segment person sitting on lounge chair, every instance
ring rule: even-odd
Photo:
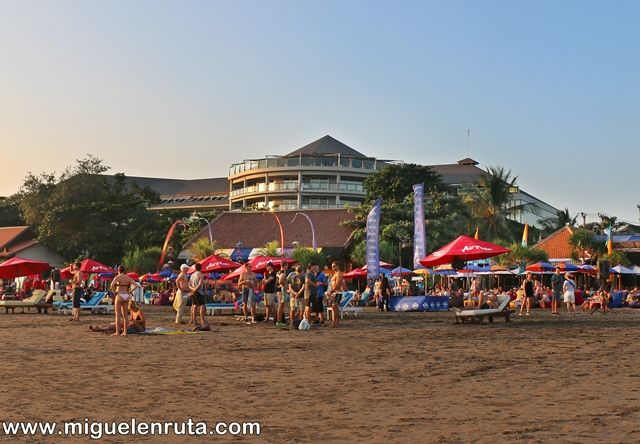
[[[131,298],[128,302],[129,316],[127,332],[129,334],[134,334],[144,332],[146,325],[144,315],[140,309],[134,301]],[[113,334],[116,330],[116,322],[100,325],[89,325],[89,330],[96,332],[109,333]]]

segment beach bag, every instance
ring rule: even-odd
[[[303,319],[300,323],[298,329],[302,331],[310,330],[310,323],[305,319]]]
[[[292,325],[294,329],[298,329],[301,323],[301,320],[297,319],[295,319],[292,321]]]

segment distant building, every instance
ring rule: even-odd
[[[263,158],[247,160],[231,165],[228,177],[190,180],[126,177],[130,182],[149,187],[160,194],[161,202],[149,210],[229,210],[266,209],[283,210],[334,209],[362,205],[366,194],[364,181],[368,175],[384,168],[391,161],[378,159],[363,154],[328,135],[283,156],[267,156]],[[434,170],[441,175],[444,182],[454,187],[477,184],[486,172],[477,166],[478,161],[468,158],[453,164],[431,165]],[[513,220],[539,227],[538,220],[556,216],[557,209],[519,188],[513,187],[513,205],[528,204],[529,208],[516,215]]]
[[[454,164],[434,165],[430,165],[431,168],[442,176],[443,181],[447,184],[456,187],[467,185],[474,185],[479,183],[482,176],[487,174],[486,171],[478,167],[478,162],[470,158],[466,158]],[[527,209],[516,214],[512,219],[523,224],[527,223],[531,226],[539,226],[538,220],[550,218],[557,216],[557,209],[543,201],[524,191],[519,187],[515,187],[510,191],[513,195],[513,206],[527,205]]]
[[[542,250],[546,252],[550,263],[575,262],[572,258],[572,248],[570,244],[570,238],[573,233],[574,228],[567,226],[561,228],[534,245],[534,248]],[[584,253],[584,257],[588,259],[590,256],[586,253]]]
[[[229,172],[229,210],[249,208],[271,208],[281,210],[304,209],[321,209],[340,208],[346,205],[358,206],[363,203],[366,192],[363,185],[364,179],[371,173],[384,168],[386,163],[375,158],[366,156],[328,135],[284,156],[249,160],[232,165]]]
[[[66,264],[64,258],[49,248],[43,245],[36,239],[33,231],[27,226],[19,226],[15,227],[0,227],[0,263],[17,256],[26,259],[36,260],[46,262],[56,267],[62,267]]]
[[[344,209],[330,209],[328,210],[305,210],[304,214],[308,216],[313,225],[313,232],[309,221],[303,216],[296,217],[296,211],[283,211],[225,212],[211,222],[211,230],[212,236],[222,247],[224,252],[233,260],[246,260],[260,254],[260,249],[267,243],[275,240],[280,242],[278,221],[274,215],[278,217],[283,228],[285,253],[289,254],[296,246],[305,247],[312,246],[314,232],[318,249],[326,256],[337,258],[341,258],[351,239],[352,229],[342,226],[341,222],[350,218],[348,210]],[[178,257],[182,259],[191,259],[190,247],[198,240],[209,236],[209,228],[205,227],[189,241],[184,246]]]

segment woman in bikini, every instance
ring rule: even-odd
[[[136,284],[134,280],[125,274],[124,266],[120,265],[118,268],[118,275],[113,280],[111,284],[111,288],[114,293],[115,317],[115,327],[116,327],[114,335],[120,335],[120,325],[119,318],[122,317],[123,328],[122,329],[122,336],[127,335],[128,321],[128,301],[131,296],[130,291],[132,291]]]

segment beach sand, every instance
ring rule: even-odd
[[[640,357],[634,340],[640,332],[640,312],[627,309],[611,314],[551,317],[548,311],[535,311],[531,317],[516,317],[508,325],[501,319],[490,325],[455,325],[453,313],[378,313],[369,309],[358,319],[345,320],[341,329],[315,328],[307,332],[277,330],[271,325],[243,325],[227,315],[211,318],[214,332],[189,335],[113,337],[88,331],[88,324],[111,321],[111,316],[84,315],[80,323],[68,322],[68,316],[28,314],[0,314],[0,336],[3,346],[0,420],[63,421],[91,419],[97,421],[160,421],[261,422],[262,435],[250,437],[104,437],[100,442],[195,442],[236,441],[259,442],[437,442],[637,442],[640,435]],[[171,307],[145,307],[148,327],[173,327]],[[34,436],[20,440],[32,442],[89,442],[88,438]],[[16,440],[2,435],[0,441]]]

